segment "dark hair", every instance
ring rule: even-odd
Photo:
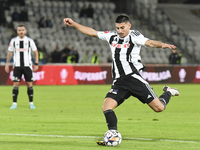
[[[21,24],[19,25],[17,26],[19,27],[25,27],[25,25]]]
[[[120,15],[118,16],[117,17],[115,23],[120,23],[127,22],[125,23],[129,22],[129,17],[126,15]]]

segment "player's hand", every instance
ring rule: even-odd
[[[64,18],[64,20],[63,20],[65,24],[65,25],[72,26],[74,25],[74,21],[70,18]]]
[[[176,49],[177,47],[173,45],[169,44],[163,44],[162,48],[165,49],[167,48],[172,49]]]
[[[8,73],[9,73],[9,66],[7,64],[5,67],[5,72]]]
[[[39,67],[37,66],[39,65],[34,65],[33,71],[37,71]]]

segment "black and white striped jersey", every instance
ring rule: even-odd
[[[132,73],[137,70],[139,71],[143,66],[140,61],[141,60],[140,53],[141,46],[145,46],[145,42],[149,39],[145,37],[138,31],[136,30],[130,30],[129,34],[125,37],[124,38],[120,38],[117,32],[118,31],[98,31],[98,38],[104,41],[107,41],[110,47],[112,54],[113,63],[112,67],[113,79],[121,77]]]
[[[34,41],[30,38],[26,36],[22,39],[19,38],[19,36],[16,37],[12,38],[8,48],[8,52],[9,51],[13,52],[13,55],[14,67],[27,66],[31,67],[32,68],[31,54],[31,50],[36,52],[37,48]]]

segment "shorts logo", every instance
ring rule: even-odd
[[[111,89],[110,88],[109,93],[116,94],[117,94],[118,90],[114,89]]]
[[[19,81],[21,80],[17,77],[14,77],[13,75],[12,80],[13,81]]]
[[[151,98],[153,96],[149,95],[148,95],[147,99]]]

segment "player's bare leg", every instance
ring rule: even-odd
[[[165,86],[163,89],[164,93],[158,98],[156,98],[148,104],[155,112],[163,112],[161,111],[165,110],[167,104],[168,104],[171,97],[172,96],[179,96],[180,93],[179,92],[177,89],[168,87],[169,86]]]

